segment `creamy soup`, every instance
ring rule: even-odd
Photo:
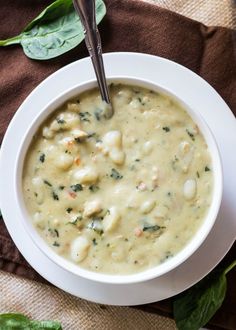
[[[26,206],[34,224],[40,234],[56,253],[88,270],[111,274],[130,274],[139,272],[162,263],[176,254],[186,245],[196,232],[207,214],[212,197],[213,178],[211,158],[205,141],[198,127],[183,108],[175,101],[168,96],[139,87],[113,83],[110,87],[111,98],[114,109],[114,116],[107,121],[103,116],[103,105],[97,89],[90,90],[63,105],[46,120],[33,138],[25,160],[23,176],[23,190]]]

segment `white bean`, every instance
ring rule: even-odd
[[[78,115],[74,113],[66,113],[65,119],[65,123],[64,125],[66,129],[70,129],[76,127],[78,127],[80,124],[80,120]]]
[[[143,202],[140,208],[140,209],[143,214],[147,214],[152,211],[152,210],[155,206],[156,202],[151,200],[146,200],[148,201]]]
[[[52,139],[54,135],[53,131],[47,127],[44,127],[42,133],[43,137],[47,139]]]
[[[118,165],[122,165],[124,163],[125,157],[125,153],[123,151],[116,148],[114,148],[110,150],[109,155],[113,162]]]
[[[123,102],[126,103],[130,102],[132,98],[132,94],[131,91],[127,90],[122,90],[120,91],[119,91],[117,95],[119,96],[117,97],[120,97]]]
[[[135,98],[133,99],[132,100],[129,104],[131,108],[136,109],[140,109],[141,108],[141,104],[138,99]]]
[[[179,150],[182,155],[186,155],[190,150],[190,144],[186,141],[182,141],[179,145]]]
[[[152,141],[148,141],[144,143],[143,148],[143,153],[146,155],[148,155],[152,152],[153,148],[153,143]]]
[[[183,190],[184,196],[186,200],[190,200],[194,198],[196,194],[197,188],[197,184],[195,179],[191,179],[187,180],[184,184]]]
[[[39,205],[43,204],[45,196],[45,189],[43,181],[44,180],[40,177],[35,177],[32,179],[32,183],[35,188],[34,191],[36,197],[36,201],[38,205]]]
[[[76,103],[68,102],[67,106],[67,110],[74,112],[79,112],[80,109],[78,103]]]
[[[77,129],[73,130],[72,129],[71,133],[74,138],[79,138],[80,140],[84,140],[88,137],[88,133],[87,133],[84,131]]]
[[[80,262],[86,258],[90,245],[90,244],[86,237],[80,236],[74,240],[71,245],[71,259],[76,262]]]
[[[59,123],[58,122],[57,120],[53,120],[50,126],[50,130],[54,132],[55,132],[59,131],[62,127],[63,126]]]
[[[54,122],[50,125],[55,125],[55,128],[58,127],[61,129],[65,130],[74,128],[79,127],[80,123],[80,121],[79,117],[76,113],[72,112],[66,112],[58,115],[56,121],[58,125],[57,127]],[[58,123],[58,120],[62,121],[62,123]]]
[[[74,160],[72,156],[68,154],[64,153],[63,154],[59,154],[59,156],[55,158],[55,165],[59,168],[61,169],[66,170],[73,164],[73,160]]]
[[[116,147],[117,148],[121,148],[122,144],[122,136],[120,131],[108,131],[104,136],[102,140],[104,145],[105,145],[110,148]]]
[[[194,153],[194,148],[188,142],[184,141],[182,141],[179,145],[179,149],[178,156],[180,160],[180,165],[184,173],[187,173],[189,169],[191,163],[193,159]]]
[[[87,166],[89,167],[85,167],[82,169],[78,170],[75,172],[74,173],[74,177],[78,182],[79,183],[94,183],[96,182],[98,178],[98,174],[97,172],[94,168]]]
[[[100,212],[102,209],[102,205],[100,200],[95,200],[91,201],[85,202],[84,206],[84,210],[83,215],[86,217],[90,217],[90,216]]]
[[[36,188],[34,192],[36,197],[36,201],[38,205],[39,205],[43,204],[45,197],[44,189],[40,188]]]
[[[37,189],[37,187],[41,187],[43,185],[43,181],[41,177],[33,177],[32,179],[32,183]]]
[[[116,207],[111,207],[109,210],[109,214],[108,214],[104,217],[103,224],[104,231],[109,231],[107,232],[114,230],[116,226],[117,226],[120,219],[120,215]]]
[[[120,261],[124,260],[125,256],[126,256],[125,252],[123,248],[119,247],[119,249],[117,249],[111,253],[111,255],[112,259],[116,261],[116,262],[120,262]]]
[[[165,206],[159,205],[155,211],[154,218],[158,220],[161,219],[165,218],[167,214],[168,209]]]
[[[58,143],[64,146],[65,147],[66,147],[71,143],[73,143],[74,139],[73,137],[68,136],[66,137],[65,137],[59,140]]]
[[[40,212],[36,212],[33,216],[33,221],[35,225],[37,225],[41,224],[42,220],[43,220],[42,215],[42,213]]]

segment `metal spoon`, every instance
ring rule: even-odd
[[[111,118],[113,114],[113,110],[110,99],[107,85],[106,80],[103,61],[102,56],[102,50],[101,41],[99,33],[96,22],[95,4],[95,0],[73,0],[73,4],[75,9],[79,16],[84,27],[84,32],[86,45],[93,64],[101,95],[102,100],[105,102],[103,112],[104,118]]]

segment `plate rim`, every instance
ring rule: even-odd
[[[26,105],[28,101],[35,97],[35,94],[38,88],[43,88],[51,83],[49,82],[58,75],[63,74],[64,71],[70,71],[71,68],[79,66],[85,64],[89,67],[89,58],[83,58],[83,59],[73,62],[62,68],[58,70],[52,74],[39,84],[27,97],[21,105],[16,113],[13,118],[5,134],[0,155],[0,170],[2,167],[2,158],[5,151],[5,144],[9,134],[11,134],[12,127],[14,127],[15,122],[18,118]],[[204,84],[207,84],[208,88],[210,87],[212,91],[216,94],[218,98],[220,97],[224,104],[224,108],[231,112],[228,106],[222,98],[208,83],[195,73],[190,70],[179,64],[164,58],[152,55],[145,54],[141,53],[117,52],[115,53],[108,53],[104,54],[105,65],[106,65],[106,61],[110,56],[110,58],[118,56],[131,56],[138,57],[143,59],[143,56],[150,59],[150,58],[154,61],[158,61],[162,62],[163,61],[167,63],[171,63],[185,71],[187,71],[201,79]],[[9,231],[12,234],[13,230],[12,230],[10,222],[4,220]],[[232,240],[231,244],[225,253],[217,263],[221,260],[228,251],[233,244],[234,240]],[[39,273],[45,278],[44,272],[43,274],[36,268]],[[212,266],[204,276],[214,267],[216,266]],[[93,301],[99,302],[101,301],[94,299],[90,299]],[[147,302],[139,302],[136,304],[149,303]],[[16,244],[19,250],[22,252],[20,247]],[[3,216],[5,212],[6,213],[3,207]],[[65,291],[70,291],[64,289],[66,288],[61,287]],[[89,300],[88,297],[82,297],[84,298]],[[54,283],[54,285],[60,287],[60,286]],[[0,197],[1,195],[1,189],[0,187]],[[2,201],[0,201],[0,204],[2,204]],[[73,294],[75,292],[69,292]],[[157,301],[153,300],[149,302]],[[119,305],[124,305],[123,303]],[[139,283],[136,285],[140,285]],[[132,304],[135,305],[136,303]]]

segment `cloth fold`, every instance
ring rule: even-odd
[[[187,67],[203,77],[216,89],[236,114],[236,84],[235,31],[221,27],[207,27],[202,24],[162,8],[133,0],[106,0],[107,15],[100,25],[100,30],[104,52],[121,51],[130,51],[147,53],[164,57],[175,61]],[[63,66],[88,55],[83,42],[79,47],[58,58],[52,60],[39,62],[26,58],[20,46],[13,46],[0,49],[0,142],[11,119],[19,106],[28,94],[45,78],[50,74]],[[0,40],[20,33],[24,26],[32,19],[46,6],[52,2],[48,0],[37,1],[33,0],[23,0],[19,2],[11,0],[1,2],[0,21]],[[4,222],[0,220],[0,269],[14,273],[37,281],[46,282],[43,278],[34,271],[17,250],[6,229]],[[209,327],[216,329],[223,329],[232,330],[236,328],[236,313],[234,308],[236,301],[235,269],[229,275],[229,287],[226,299],[222,307],[210,323]],[[171,316],[171,302],[169,301],[142,306],[143,309],[153,312]],[[230,263],[235,256],[236,249],[235,245],[223,263]]]

